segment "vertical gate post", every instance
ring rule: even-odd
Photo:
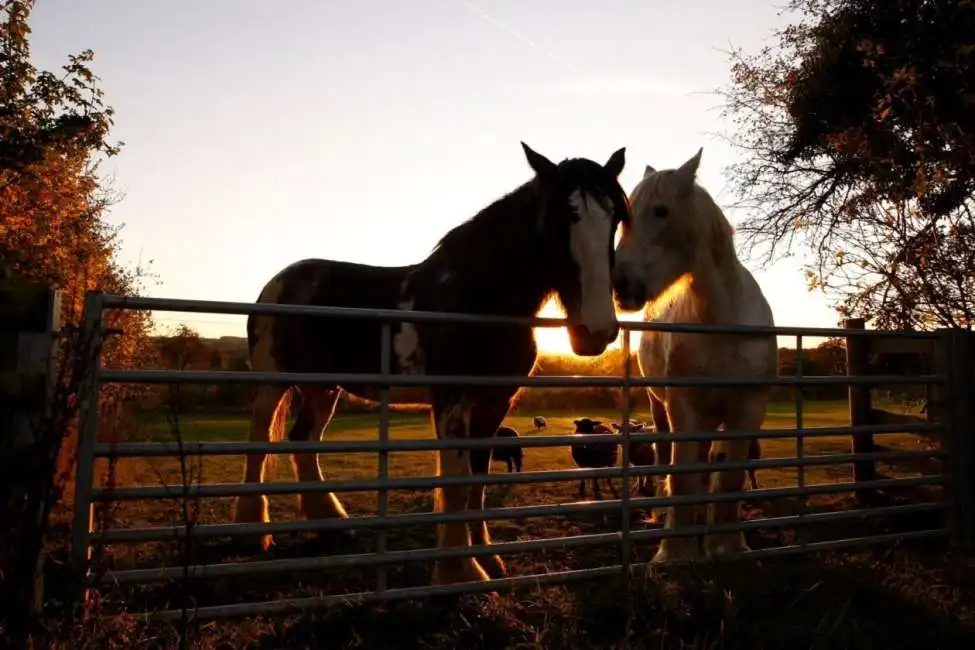
[[[93,519],[91,496],[94,468],[94,448],[98,434],[100,384],[99,377],[101,354],[102,316],[102,292],[89,291],[86,295],[84,309],[84,328],[79,348],[80,362],[84,364],[85,380],[79,388],[79,423],[77,451],[76,483],[73,522],[72,567],[76,578],[82,587],[87,576],[90,557],[90,544]]]
[[[947,447],[947,458],[950,474],[949,496],[951,505],[951,527],[954,540],[964,548],[971,549],[975,544],[975,437],[975,416],[975,385],[972,365],[975,360],[974,332],[958,328],[939,330],[939,342],[936,368],[946,376],[946,382],[939,394],[939,418],[946,426],[942,444]]]
[[[846,341],[846,364],[848,377],[869,375],[869,341],[863,336],[847,336]],[[871,399],[869,385],[852,385],[848,386],[848,398],[851,427],[863,426],[871,424]],[[853,463],[854,482],[872,481],[876,479],[876,463],[872,460],[858,460]],[[870,453],[875,450],[872,433],[853,432],[852,437],[852,450],[853,454]],[[843,325],[845,329],[856,330],[865,330],[865,319],[856,318],[844,321]],[[857,491],[856,498],[862,505],[868,505],[872,494],[864,491]]]

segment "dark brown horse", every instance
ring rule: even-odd
[[[556,164],[522,144],[534,177],[446,234],[426,260],[412,266],[392,268],[318,259],[301,260],[282,270],[266,284],[257,302],[450,312],[531,317],[553,293],[566,309],[572,348],[577,355],[598,356],[619,335],[610,280],[616,226],[630,217],[627,199],[617,179],[624,166],[624,148],[615,152],[604,166],[580,157]],[[528,376],[534,367],[537,351],[531,328],[480,324],[392,323],[391,370],[393,374]],[[380,371],[380,322],[371,320],[298,317],[250,316],[247,327],[251,368],[260,371],[373,373]],[[392,387],[390,403],[430,404],[437,437],[491,438],[507,414],[517,388],[454,386],[430,388]],[[318,439],[331,419],[341,390],[375,401],[381,394],[377,386],[304,386],[258,386],[250,431],[250,440],[282,439],[290,394],[301,391],[297,420],[286,436],[291,442]],[[485,580],[506,575],[504,565],[497,555],[478,559],[451,559],[435,563],[433,584]],[[489,472],[490,450],[439,452],[440,476],[469,476]],[[446,512],[483,509],[484,486],[454,486],[435,490],[435,511]],[[441,524],[438,533],[438,548],[490,543],[486,522]],[[306,493],[299,496],[300,512],[307,518],[347,517],[344,507],[333,493]],[[265,496],[240,496],[234,512],[236,522],[269,521]],[[299,481],[320,481],[322,476],[316,454],[294,454],[294,470]],[[264,453],[247,456],[244,482],[255,483],[263,481]]]

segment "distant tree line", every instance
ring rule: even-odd
[[[181,324],[171,335],[152,339],[159,367],[183,370],[190,369],[203,370],[207,369],[241,371],[248,369],[246,339],[240,337],[202,338],[194,329]],[[171,386],[157,384],[142,405],[149,410],[172,405],[189,412],[246,412],[251,408],[252,386],[242,383],[224,383],[215,385],[181,385],[177,393]],[[621,390],[613,388],[592,387],[588,388],[552,388],[523,390],[516,400],[515,410],[544,410],[621,408],[623,400]],[[621,375],[623,371],[622,351],[616,349],[594,359],[583,359],[565,356],[543,355],[538,359],[536,375]],[[809,376],[845,375],[845,347],[841,339],[827,341],[817,347],[802,350],[802,374]],[[844,385],[807,386],[804,397],[815,400],[844,399],[847,391]],[[795,375],[798,357],[795,349],[779,348],[779,375]],[[359,412],[374,410],[377,405],[344,394],[338,407],[340,411]],[[777,401],[794,399],[794,390],[788,387],[775,387],[772,398]],[[643,390],[634,389],[631,395],[633,407],[643,409],[649,407]],[[630,361],[630,371],[635,376],[640,376],[637,362],[634,356]]]

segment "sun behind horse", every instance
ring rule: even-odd
[[[610,281],[616,225],[630,217],[626,197],[617,179],[625,164],[623,148],[614,153],[604,166],[580,157],[556,164],[521,143],[534,177],[446,234],[425,261],[407,267],[382,267],[320,259],[301,260],[280,271],[263,289],[257,302],[450,312],[532,317],[553,293],[566,309],[572,348],[578,355],[598,356],[619,336]],[[398,374],[529,376],[536,361],[537,351],[531,327],[430,323],[393,323],[391,373]],[[380,322],[358,319],[250,316],[247,328],[251,367],[258,371],[376,373],[380,370]],[[438,438],[492,438],[508,411],[517,387],[392,387],[390,403],[430,405]],[[342,389],[368,400],[380,400],[379,386],[260,386],[256,392],[250,440],[282,439],[289,395],[296,391],[302,395],[297,419],[286,437],[292,441],[319,439],[330,420]],[[440,560],[434,564],[434,584],[484,580],[506,575],[501,558],[493,557]],[[455,477],[489,473],[490,449],[439,452],[438,475]],[[483,510],[485,486],[454,486],[435,490],[435,512]],[[486,522],[440,524],[437,547],[451,547],[490,543]],[[300,512],[308,519],[348,516],[335,494],[310,492],[299,495]],[[270,521],[265,496],[240,496],[235,511],[236,522]],[[293,455],[295,475],[302,482],[323,480],[316,454]],[[244,482],[262,482],[265,454],[247,456]]]
[[[702,150],[677,169],[657,171],[647,166],[644,177],[631,193],[632,220],[623,226],[613,277],[620,308],[631,312],[646,306],[646,319],[658,322],[764,326],[774,325],[771,309],[753,275],[740,263],[733,245],[733,228],[707,191],[694,181]],[[747,460],[750,441],[681,442],[680,432],[714,430],[723,424],[726,430],[755,430],[762,426],[771,387],[655,387],[648,389],[656,430],[674,433],[673,465],[692,464],[710,458],[711,462]],[[777,347],[774,335],[722,335],[644,331],[637,356],[642,375],[657,377],[774,377],[777,372]],[[673,495],[707,492],[736,492],[744,489],[744,469],[712,473],[709,487],[700,473],[669,475],[666,490]],[[693,559],[699,555],[698,540],[693,537],[663,539],[653,561]],[[741,532],[707,535],[704,552],[714,554],[746,551],[748,547]],[[693,525],[702,519],[699,506],[668,507],[665,526],[671,530]],[[733,522],[740,518],[739,502],[710,504],[706,519],[711,523]],[[662,445],[657,455],[657,464],[671,464],[670,445]]]

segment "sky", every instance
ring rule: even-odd
[[[728,131],[715,90],[729,83],[729,48],[757,52],[789,18],[778,6],[763,0],[476,0],[170,0],[154,3],[130,0],[40,0],[31,19],[33,58],[40,69],[57,69],[71,53],[90,48],[97,54],[93,67],[117,116],[113,136],[127,144],[104,168],[124,197],[108,218],[123,226],[121,262],[147,264],[158,278],[146,286],[148,296],[252,302],[273,273],[307,256],[396,266],[422,261],[442,234],[531,177],[519,141],[554,160],[580,156],[603,162],[625,145],[627,164],[620,178],[624,191],[632,191],[647,163],[659,169],[676,166],[704,147],[698,180],[725,208],[733,200],[723,170],[739,155],[717,135]],[[778,325],[836,326],[836,315],[822,294],[806,292],[800,257],[765,268],[746,260],[769,300]],[[158,312],[154,317],[163,331],[185,321],[205,336],[244,335],[243,317]],[[565,330],[552,330],[540,337],[541,348],[567,351]],[[733,223],[743,216],[726,210]]]

